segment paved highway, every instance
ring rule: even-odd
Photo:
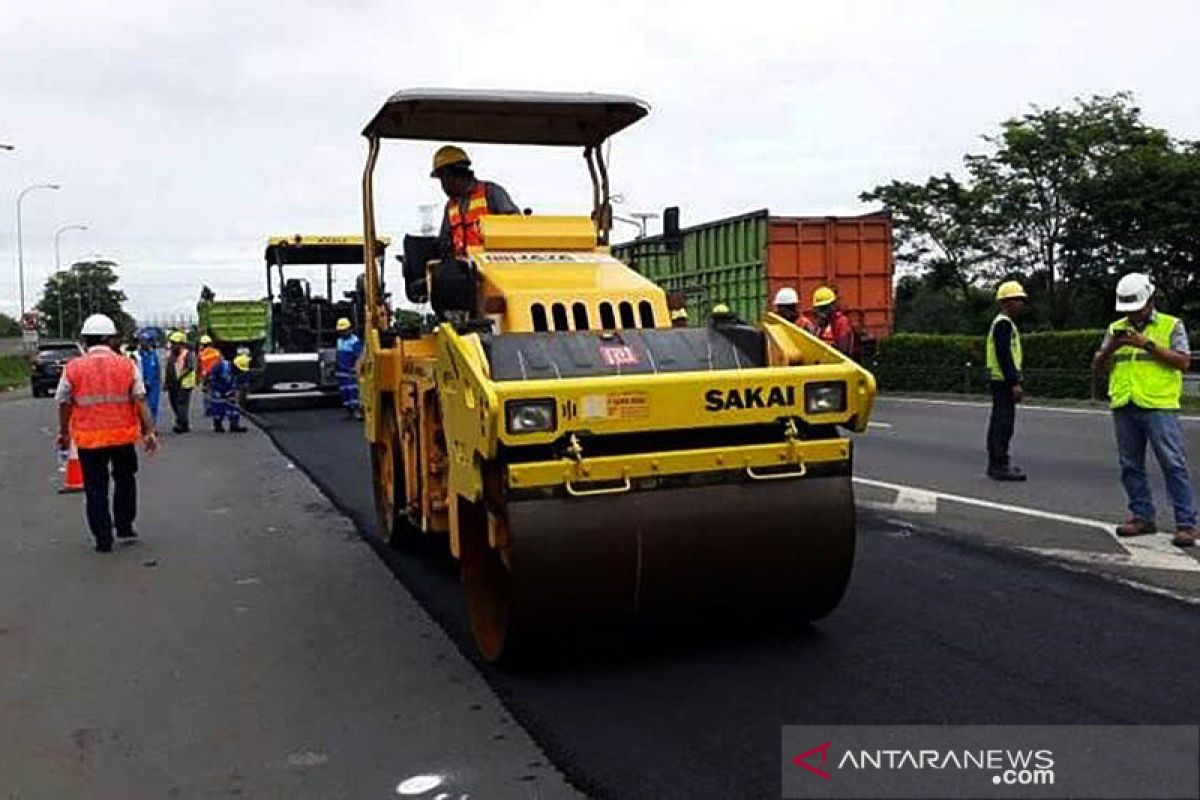
[[[858,472],[871,481],[923,488],[925,493],[863,484],[859,555],[850,590],[839,611],[815,626],[768,630],[724,627],[687,636],[637,635],[573,650],[540,670],[509,674],[478,662],[469,639],[454,564],[443,555],[405,556],[377,547],[394,574],[445,629],[521,724],[576,787],[600,797],[775,797],[779,795],[779,734],[784,724],[885,723],[1195,723],[1200,710],[1190,679],[1200,656],[1200,616],[1193,605],[1061,566],[1070,560],[1028,553],[1030,547],[1121,557],[1121,547],[1099,528],[1083,526],[1074,517],[1120,517],[1120,503],[1104,416],[1023,412],[1015,451],[1034,479],[1023,487],[998,486],[982,478],[982,408],[882,401],[877,411],[880,424],[858,442]],[[367,451],[358,428],[333,409],[264,414],[261,421],[283,451],[305,470],[364,532],[373,527]],[[1145,567],[1145,561],[1130,566],[1098,565],[1099,574],[1132,573],[1139,583],[1187,598],[1190,572]],[[1047,514],[1059,508],[1067,521],[1005,510],[1020,503]]]

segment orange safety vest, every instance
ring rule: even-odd
[[[466,257],[468,247],[483,245],[483,240],[479,221],[489,213],[487,198],[487,182],[477,181],[470,194],[465,215],[461,212],[459,199],[455,198],[448,200],[446,210],[455,256]]]
[[[136,401],[132,394],[136,377],[136,369],[130,360],[119,355],[107,348],[99,348],[67,363],[64,375],[70,386],[72,407],[69,419],[70,436],[79,449],[91,449],[136,443],[140,433],[140,423]]]
[[[221,354],[217,349],[210,346],[206,346],[200,350],[198,362],[199,372],[201,379],[206,379],[212,369],[221,358]]]
[[[828,345],[837,349],[839,342],[848,336],[850,340],[850,350],[854,349],[855,332],[848,316],[839,310],[835,310],[830,316],[827,324],[822,326],[818,321],[818,337]],[[845,355],[851,355],[851,352],[846,352]]]

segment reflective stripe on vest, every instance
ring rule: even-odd
[[[1007,315],[1000,313],[994,318],[989,330],[986,345],[986,365],[991,381],[1004,381],[1005,377],[1001,368],[995,347],[994,332],[996,324],[1002,320],[1008,321],[1012,327],[1011,352],[1014,365],[1019,373],[1023,368],[1023,355],[1019,332],[1015,323]]]
[[[136,400],[131,396],[137,374],[131,361],[105,348],[95,350],[69,362],[63,373],[71,388],[71,410],[69,424],[71,437],[78,448],[89,449],[130,444],[138,440],[140,429]]]
[[[1162,363],[1146,352],[1130,345],[1125,345],[1118,349],[1114,356],[1109,379],[1110,406],[1117,409],[1130,403],[1142,408],[1166,410],[1179,409],[1183,385],[1182,371]],[[1171,337],[1178,318],[1156,311],[1155,316],[1142,333],[1160,349],[1171,350]],[[1126,319],[1121,319],[1109,326],[1109,336],[1118,330],[1131,329]]]
[[[466,257],[468,247],[481,246],[483,242],[479,221],[489,213],[487,198],[487,182],[477,181],[469,197],[465,216],[461,213],[459,199],[452,199],[447,202],[447,215],[455,256]]]

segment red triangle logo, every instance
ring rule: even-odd
[[[820,767],[824,767],[828,756],[828,750],[832,743],[828,741],[824,743],[796,756],[792,759],[792,763],[806,770],[827,780],[831,780],[831,775],[823,770],[811,764],[807,763],[807,759],[819,753],[820,757]]]

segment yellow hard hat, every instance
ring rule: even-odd
[[[1020,283],[1014,280],[1010,280],[1000,284],[996,293],[996,300],[999,301],[1015,298],[1027,298],[1027,294]]]
[[[686,308],[678,308],[672,310],[670,314],[670,321],[687,320],[688,318],[688,313]]]
[[[815,307],[825,306],[834,303],[837,299],[836,294],[832,288],[825,286],[821,286],[815,290],[812,299],[812,305]]]
[[[431,177],[435,178],[439,177],[439,171],[446,166],[457,165],[470,166],[471,162],[466,152],[457,146],[447,145],[438,149],[434,155],[432,168]]]
[[[171,343],[178,344],[186,342],[186,335],[181,331],[174,331],[168,336],[168,341]]]
[[[234,366],[241,371],[246,371],[250,368],[251,362],[250,356],[246,354],[242,354],[235,357],[233,361]]]
[[[731,312],[727,304],[723,303],[719,303],[714,305],[711,311],[711,315],[729,315]]]
[[[213,340],[209,335],[205,334],[200,337],[199,342],[202,345],[206,345],[211,344]]]
[[[340,332],[343,331],[347,331],[352,328],[352,324],[348,318],[343,317],[338,319],[336,323],[336,330]]]

